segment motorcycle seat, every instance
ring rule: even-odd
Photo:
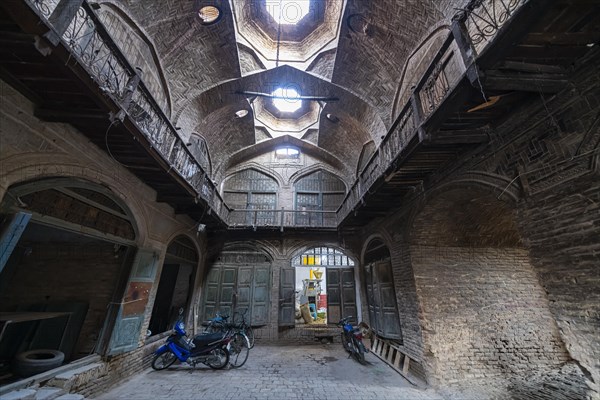
[[[197,345],[204,345],[217,341],[221,340],[224,336],[224,333],[220,333],[204,334],[198,335],[194,337],[194,343]]]

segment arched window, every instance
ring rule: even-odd
[[[235,218],[230,222],[234,224],[253,225],[263,225],[274,224],[276,221],[277,195],[279,187],[277,181],[273,178],[263,173],[253,169],[247,169],[236,173],[230,177],[225,181],[223,195],[224,200],[227,205],[236,210],[246,211],[245,212],[232,214]],[[249,210],[269,210],[262,212],[253,212]]]
[[[321,211],[336,211],[344,199],[346,187],[343,181],[333,174],[322,170],[320,170],[299,179],[295,184],[295,209],[302,212],[296,215],[296,224],[312,226],[325,224],[328,219],[335,219],[335,214],[325,214]]]

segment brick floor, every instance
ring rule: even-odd
[[[317,344],[308,346],[277,346],[257,345],[251,352],[247,363],[240,369],[215,371],[203,366],[193,369],[186,365],[177,364],[164,371],[148,371],[100,396],[100,400],[173,399],[181,400],[192,399],[311,399],[338,400],[359,399],[398,400],[443,399],[432,389],[425,390],[415,387],[371,354],[367,354],[368,365],[361,365],[349,357],[339,344],[325,345]]]

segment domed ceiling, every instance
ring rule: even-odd
[[[333,166],[349,179],[353,176],[363,146],[371,141],[378,145],[393,121],[392,110],[395,96],[400,86],[405,63],[413,50],[435,29],[448,23],[454,6],[460,6],[465,0],[146,0],[109,0],[98,2],[99,8],[109,7],[122,13],[155,51],[169,87],[172,120],[184,138],[194,133],[203,136],[216,166],[212,172],[218,176],[231,166],[231,162],[276,149],[280,145],[291,141],[323,162]]]

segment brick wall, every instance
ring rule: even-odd
[[[24,239],[19,246],[19,251],[25,248],[31,249],[30,255],[23,255],[7,288],[1,295],[0,300],[3,309],[8,310],[14,306],[25,307],[38,304],[47,304],[71,302],[86,302],[89,306],[79,338],[73,354],[88,354],[92,351],[104,324],[108,305],[117,282],[123,258],[123,252],[115,253],[113,244],[96,240],[87,242],[86,244],[53,242],[48,243],[30,242]]]
[[[519,209],[519,220],[530,245],[532,262],[548,295],[551,310],[558,324],[563,339],[572,357],[579,361],[592,375],[597,385],[600,380],[600,347],[597,342],[600,335],[600,292],[598,288],[600,277],[600,180],[596,174],[565,185],[525,200]]]
[[[426,357],[425,363],[439,381],[452,381],[522,373],[533,367],[543,369],[556,366],[568,359],[549,310],[547,300],[528,259],[527,252],[521,249],[438,247],[413,245],[411,252],[418,294],[421,304],[421,315]]]

